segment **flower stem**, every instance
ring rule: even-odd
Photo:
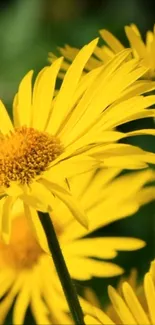
[[[58,274],[64,293],[71,313],[73,319],[75,323],[75,325],[85,325],[84,321],[84,317],[78,298],[75,286],[71,278],[66,265],[60,246],[57,237],[52,221],[48,213],[38,212],[40,220],[45,232],[50,250],[52,255],[56,270]]]

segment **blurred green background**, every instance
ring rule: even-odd
[[[154,1],[136,0],[51,0],[1,0],[0,5],[0,42],[1,46],[0,57],[0,96],[11,113],[12,100],[21,79],[29,69],[34,69],[36,73],[44,66],[48,64],[47,55],[49,51],[57,53],[57,46],[62,46],[68,44],[76,47],[80,47],[98,35],[98,30],[102,28],[108,29],[127,45],[123,26],[132,23],[136,23],[144,36],[147,29],[153,29],[155,8],[154,7]],[[105,228],[99,232],[99,235],[128,236],[135,236],[147,241],[147,247],[137,252],[127,253],[120,253],[115,261],[121,265],[128,271],[133,267],[137,267],[141,275],[147,270],[151,259],[153,259],[155,251],[155,242],[154,238],[155,230],[155,204],[151,203],[143,208],[135,215],[127,219],[117,222]],[[105,280],[99,279],[94,279],[90,282],[77,284],[77,287],[81,289],[91,284],[102,300],[104,300],[106,293],[105,286],[110,283],[116,284],[118,278]],[[147,150],[155,151],[155,142],[153,137],[137,137],[139,138],[129,140],[134,144],[139,145]],[[123,130],[136,129],[139,124],[144,127],[153,127],[153,122],[150,118],[148,120],[131,123],[123,127]],[[7,324],[11,324],[11,315],[8,316]],[[30,324],[32,320],[28,317],[25,324]]]

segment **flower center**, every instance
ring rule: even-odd
[[[38,131],[33,128],[29,128],[25,126],[15,129],[15,131],[5,136],[1,135],[0,138],[0,186],[4,186],[9,187],[11,181],[17,181],[21,184],[28,184],[37,176],[47,169],[48,165],[55,159],[63,152],[63,148],[58,138],[47,133]]]
[[[11,234],[9,244],[5,244],[1,238],[0,241],[0,270],[6,267],[13,268],[18,270],[25,269],[30,269],[39,263],[40,259],[45,256],[45,253],[40,246],[35,236],[27,218],[25,215],[22,202],[19,198],[14,205],[12,211],[11,215],[12,221]],[[64,229],[58,221],[55,221],[54,225],[59,239],[61,242],[61,236],[63,233]],[[54,217],[52,214],[52,220]]]
[[[27,219],[24,215],[18,217],[14,219],[12,225],[12,229],[10,241],[8,245],[6,244],[1,240],[0,241],[0,268],[6,267],[7,266],[18,269],[25,268],[30,268],[35,264],[36,264],[38,260],[43,253],[42,249],[41,249],[36,240],[28,223]]]

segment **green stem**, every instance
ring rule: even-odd
[[[71,278],[69,273],[62,253],[52,221],[48,213],[38,212],[40,220],[45,232],[50,250],[52,255],[55,266],[57,272],[68,304],[71,314],[76,325],[85,325],[83,313],[79,302],[75,286]]]

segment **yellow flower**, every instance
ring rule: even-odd
[[[78,280],[89,280],[92,276],[101,277],[106,277],[118,275],[123,272],[122,268],[108,260],[114,259],[120,249],[125,251],[138,249],[144,247],[144,242],[140,239],[121,237],[94,237],[89,238],[85,236],[90,234],[95,230],[112,222],[125,217],[135,212],[139,207],[139,202],[135,201],[141,187],[152,178],[152,173],[148,171],[141,172],[130,175],[124,176],[114,179],[119,172],[118,170],[109,170],[105,172],[102,170],[97,173],[89,172],[74,179],[70,183],[76,196],[88,213],[90,225],[90,230],[88,231],[78,223],[68,210],[64,208],[63,203],[57,201],[57,207],[51,215],[64,256],[72,278]],[[18,198],[11,212],[12,224],[12,230],[9,245],[5,244],[1,239],[0,244],[0,299],[2,298],[0,305],[0,319],[2,324],[15,298],[13,310],[13,324],[23,324],[28,305],[30,307],[37,324],[70,324],[70,320],[66,313],[67,309],[66,303],[55,270],[51,256],[43,251],[36,238],[33,231],[28,222],[23,208],[22,201]],[[102,186],[100,180],[103,179],[103,184]],[[128,191],[123,190],[128,186]],[[117,195],[118,192],[123,194]]]
[[[106,313],[95,307],[90,308],[87,305],[87,309],[93,310],[90,314],[85,317],[86,324],[107,324],[111,325],[118,324],[125,324],[123,325],[129,324],[133,325],[140,324],[155,324],[155,311],[154,307],[155,295],[155,261],[151,263],[151,267],[149,271],[145,274],[143,288],[142,286],[135,290],[128,282],[124,282],[121,289],[123,294],[119,294],[113,287],[109,286],[108,291],[112,306],[115,312],[112,319],[109,317],[108,312]]]
[[[154,82],[140,84],[135,81],[147,70],[134,60],[126,61],[131,51],[127,50],[120,53],[106,65],[90,72],[83,77],[82,73],[86,63],[90,57],[98,41],[94,40],[82,49],[78,54],[68,70],[65,76],[59,91],[55,94],[55,84],[58,72],[63,58],[58,59],[49,67],[44,68],[38,75],[32,91],[32,70],[27,74],[21,82],[13,104],[13,112],[14,126],[12,123],[2,102],[0,104],[1,127],[0,146],[0,192],[2,197],[0,201],[1,221],[1,232],[4,240],[8,242],[11,225],[10,212],[18,197],[23,201],[26,214],[32,219],[30,206],[40,211],[50,212],[54,209],[55,197],[64,202],[80,223],[87,226],[87,218],[79,203],[73,198],[67,181],[68,177],[96,168],[99,163],[105,167],[110,166],[125,168],[143,168],[147,166],[146,162],[155,163],[155,155],[144,151],[139,148],[124,144],[116,143],[116,141],[130,135],[144,134],[147,130],[126,134],[114,130],[117,126],[135,119],[154,116],[154,109],[147,109],[155,103],[155,96],[139,96],[155,87]]]
[[[143,65],[149,69],[146,75],[149,78],[155,78],[155,26],[152,32],[147,30],[145,43],[141,36],[140,32],[135,24],[131,24],[130,26],[125,26],[125,32],[130,46],[132,50],[132,56],[141,60]],[[98,67],[103,63],[106,63],[113,58],[116,54],[125,49],[125,47],[112,33],[104,29],[99,31],[102,39],[106,42],[107,45],[97,46],[94,52],[94,57],[90,58],[85,68],[88,71]],[[60,52],[69,62],[72,61],[78,52],[78,48],[73,48],[67,45],[66,44],[65,48],[59,48]],[[70,64],[65,61],[63,65],[63,70],[67,70]],[[49,53],[49,60],[54,62],[55,58],[52,53]]]

